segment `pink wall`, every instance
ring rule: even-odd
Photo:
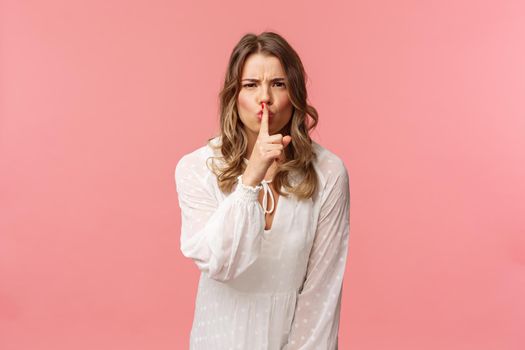
[[[340,349],[432,350],[437,349],[516,350],[525,348],[525,169],[525,4],[521,1],[412,1],[266,2],[259,4],[243,1],[218,2],[128,1],[6,1],[1,2],[0,97],[0,350],[187,349],[198,271],[179,251],[180,215],[172,172],[180,156],[198,147],[217,130],[217,95],[231,49],[243,33],[273,30],[285,36],[301,55],[309,76],[310,101],[320,112],[320,126],[312,137],[344,159],[351,177],[351,234],[348,267],[345,278],[340,334]]]

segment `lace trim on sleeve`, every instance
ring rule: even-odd
[[[263,187],[262,185],[251,186],[247,185],[242,182],[242,174],[237,177],[238,183],[238,185],[242,186],[245,189],[247,189],[254,192],[254,193],[258,193]]]

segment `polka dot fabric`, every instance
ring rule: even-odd
[[[181,212],[181,252],[185,257],[192,259],[201,272],[195,304],[195,310],[190,337],[190,350],[300,350],[337,350],[342,286],[348,250],[350,197],[348,173],[341,159],[314,141],[313,146],[317,156],[314,166],[319,179],[318,191],[309,200],[300,200],[292,195],[278,198],[271,229],[265,230],[264,211],[257,198],[263,186],[245,186],[240,176],[233,191],[227,195],[220,191],[215,176],[207,166],[207,157],[219,155],[207,144],[183,156],[177,164],[174,175]],[[221,142],[217,136],[210,143]]]

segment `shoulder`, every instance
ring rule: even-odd
[[[327,183],[331,183],[335,182],[338,178],[342,178],[348,181],[348,177],[349,177],[347,168],[342,158],[327,148],[312,140],[312,146],[317,156],[313,164],[319,178],[321,185],[325,186]]]
[[[218,140],[216,137],[206,142],[206,144],[192,150],[181,156],[175,167],[175,180],[185,178],[192,176],[197,177],[202,180],[210,174],[210,171],[207,165],[207,162],[209,158],[216,155],[216,152],[211,145],[216,145]]]

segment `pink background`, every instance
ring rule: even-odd
[[[351,234],[340,327],[340,349],[432,350],[437,349],[516,350],[525,348],[525,102],[525,3],[521,1],[373,1],[263,2],[89,1],[28,1],[6,0],[1,3],[0,96],[0,350],[187,349],[199,269],[179,252],[180,214],[172,174],[180,156],[202,145],[218,128],[217,96],[231,49],[244,33],[272,30],[282,34],[299,52],[308,73],[309,100],[320,112],[320,125],[312,137],[345,160],[351,178]]]

